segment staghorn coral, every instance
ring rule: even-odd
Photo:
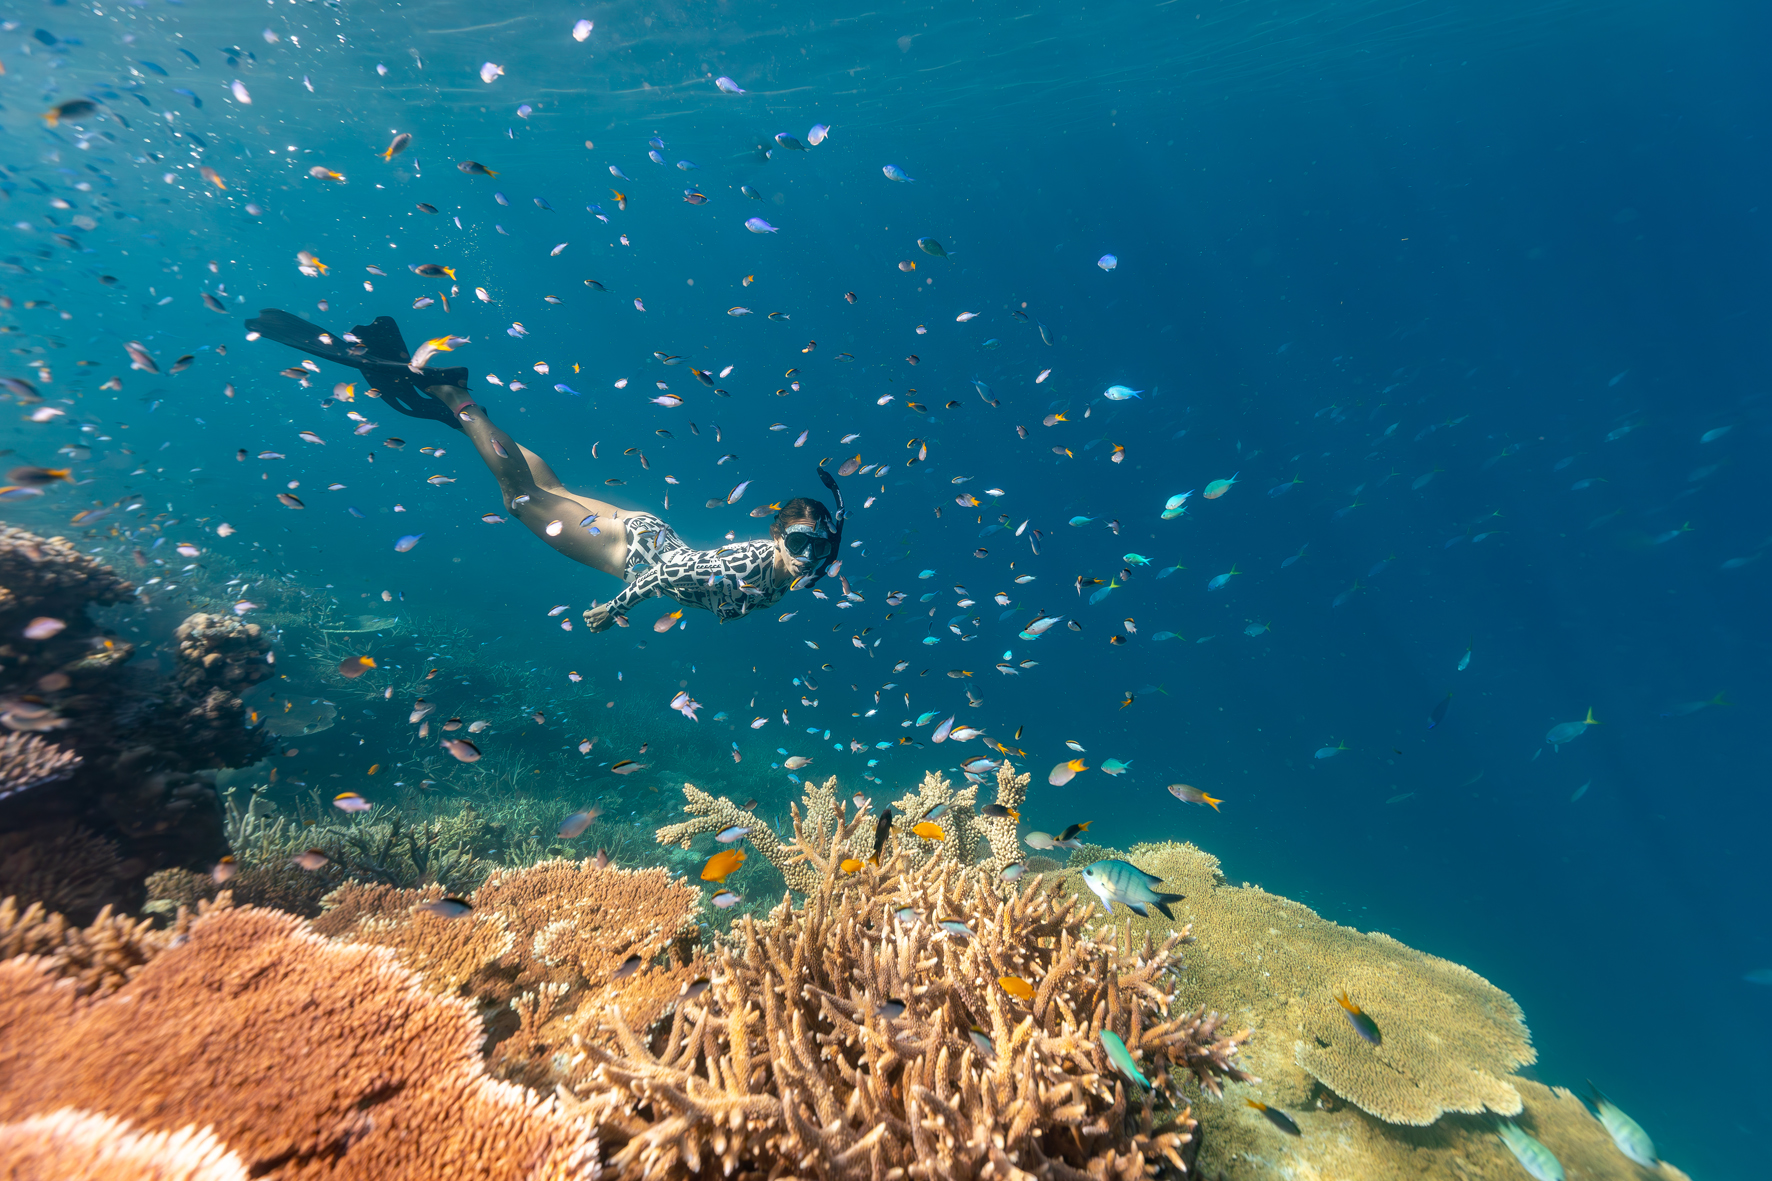
[[[0,1169],[8,1178],[104,1178],[108,1181],[248,1181],[249,1175],[237,1156],[226,1151],[210,1129],[191,1126],[172,1132],[137,1133],[126,1120],[65,1108],[0,1126]]]
[[[67,778],[82,761],[76,752],[48,743],[34,734],[24,733],[10,733],[0,739],[0,799],[27,790]]]
[[[557,1181],[598,1176],[594,1128],[515,1087],[488,1078],[477,1050],[482,1031],[468,1004],[430,994],[384,950],[330,944],[304,931],[295,917],[257,909],[224,909],[195,920],[177,946],[169,947],[111,996],[83,998],[47,970],[46,961],[27,957],[0,963],[0,1075],[12,1084],[0,1091],[0,1120],[12,1123],[66,1108],[127,1120],[138,1133],[169,1132],[203,1124],[255,1177],[274,1171],[280,1177],[374,1177],[381,1181],[415,1181],[460,1173],[465,1164],[484,1179],[546,1178]]]
[[[695,819],[661,827],[654,834],[658,843],[689,849],[695,835],[715,833],[736,824],[751,828],[747,841],[751,847],[779,870],[790,889],[803,894],[817,887],[818,874],[751,812],[745,811],[725,797],[716,797],[685,782],[683,790],[686,801],[683,810],[694,815]],[[819,817],[817,823],[828,826],[834,818],[837,781],[833,775],[818,789],[807,780],[805,787],[808,817]]]
[[[1174,907],[1178,920],[1192,924],[1196,941],[1182,990],[1186,996],[1238,1015],[1257,1029],[1253,1069],[1283,1089],[1266,1091],[1284,1106],[1301,1106],[1311,1098],[1311,1079],[1389,1124],[1428,1125],[1447,1112],[1518,1113],[1522,1103],[1512,1071],[1536,1058],[1520,1010],[1509,996],[1461,965],[1415,951],[1379,933],[1365,934],[1323,919],[1303,905],[1253,887],[1235,888],[1224,881],[1216,859],[1190,845],[1169,843],[1137,846],[1127,856],[1135,865],[1164,879],[1164,889],[1186,894]],[[1357,1036],[1332,997],[1343,988],[1379,1024],[1382,1044],[1371,1047]],[[1166,930],[1166,920],[1129,920],[1132,930]]]
[[[473,998],[491,1010],[508,1008],[494,1034],[515,1034],[499,1047],[500,1068],[509,1077],[552,1085],[551,1055],[573,1035],[592,1044],[611,1040],[604,1026],[608,1009],[619,1004],[632,1023],[646,1029],[670,1012],[686,984],[708,971],[697,949],[700,893],[661,870],[598,869],[593,861],[550,860],[513,870],[497,870],[468,898],[474,910],[458,919],[442,919],[413,907],[442,897],[439,887],[405,891],[384,885],[349,883],[326,898],[326,911],[313,925],[317,932],[343,941],[376,944],[391,949],[434,990]],[[634,955],[641,959],[641,969],[618,976],[618,970]]]
[[[830,867],[799,910],[785,900],[762,925],[747,917],[735,946],[720,947],[709,991],[679,1006],[663,1046],[649,1046],[621,1023],[619,1051],[585,1045],[576,1088],[616,1149],[609,1162],[623,1177],[674,1178],[702,1175],[774,1175],[785,1167],[802,1177],[969,1177],[1145,1178],[1164,1166],[1185,1170],[1194,1123],[1167,1071],[1176,1067],[1215,1092],[1221,1077],[1245,1078],[1235,1059],[1243,1035],[1227,1036],[1216,1013],[1171,1013],[1181,933],[1121,946],[1084,937],[1084,905],[1039,881],[1001,898],[983,886],[981,871],[950,864],[922,873],[903,850],[881,867],[868,866],[844,880]],[[1155,1095],[1133,1097],[1111,1067],[1097,1034],[1108,1028],[1120,1034],[1153,1083]],[[1011,974],[1029,981],[1035,991],[1028,1003],[1013,999],[997,981]],[[941,920],[964,922],[974,934],[964,939],[936,925]],[[896,1017],[880,1009],[890,999],[905,1006]]]

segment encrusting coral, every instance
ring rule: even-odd
[[[599,1174],[595,1128],[521,1088],[488,1078],[479,1050],[482,1028],[469,1003],[429,993],[384,950],[330,943],[306,932],[295,916],[251,908],[221,908],[194,921],[185,935],[109,996],[82,997],[41,958],[23,957],[0,963],[0,1121],[9,1124],[67,1109],[127,1121],[135,1135],[209,1128],[216,1144],[238,1157],[252,1177],[373,1177],[380,1181],[433,1181],[437,1177],[469,1175],[490,1181],[593,1179]]]
[[[619,1050],[586,1045],[572,1087],[615,1149],[608,1163],[628,1178],[793,1174],[821,1178],[905,1176],[940,1181],[976,1177],[1145,1178],[1164,1166],[1185,1169],[1194,1123],[1169,1071],[1183,1072],[1214,1092],[1221,1078],[1245,1078],[1235,1059],[1243,1035],[1226,1035],[1218,1014],[1172,1012],[1183,933],[1121,945],[1083,937],[1084,906],[1037,880],[997,895],[978,869],[949,864],[923,871],[904,850],[847,876],[824,855],[823,879],[798,910],[786,899],[762,925],[750,917],[717,953],[709,989],[678,1006],[668,1038],[651,1046],[622,1023]],[[1113,1071],[1102,1037],[1118,1034],[1152,1085],[1138,1090]]]
[[[314,930],[338,940],[388,947],[433,990],[473,998],[488,1013],[499,1047],[500,1068],[508,1077],[539,1083],[551,1080],[549,1058],[574,1035],[590,1043],[611,1040],[603,1025],[608,1010],[619,1003],[632,1025],[645,1029],[667,1014],[687,984],[708,971],[697,945],[700,893],[660,869],[624,870],[583,862],[555,860],[493,873],[468,899],[472,910],[452,920],[414,908],[444,896],[439,886],[407,891],[383,885],[349,883],[329,895]]]

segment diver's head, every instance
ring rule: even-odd
[[[773,520],[770,531],[780,560],[785,567],[797,574],[812,570],[836,555],[836,528],[829,511],[823,503],[809,498],[794,498],[784,504]]]

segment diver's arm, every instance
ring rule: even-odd
[[[585,624],[593,631],[602,631],[613,625],[617,616],[624,616],[631,607],[644,599],[663,593],[663,578],[659,567],[651,567],[639,575],[626,588],[610,601],[585,611],[583,615]]]

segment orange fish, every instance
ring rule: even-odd
[[[708,860],[700,875],[702,880],[724,882],[725,878],[740,868],[746,857],[743,851],[735,849],[729,849],[716,854]]]
[[[355,679],[367,671],[377,667],[376,663],[372,657],[366,656],[360,656],[342,661],[337,667],[340,674],[348,679]]]
[[[842,861],[839,867],[841,871],[846,874],[851,874],[860,870],[864,863],[854,858],[849,858]]]
[[[929,821],[922,821],[912,827],[912,832],[922,838],[938,841],[945,841],[945,834],[939,825]]]
[[[1035,994],[1034,987],[1027,981],[1017,976],[1003,976],[998,978],[998,983],[1008,994],[1024,1001],[1031,1001]]]

